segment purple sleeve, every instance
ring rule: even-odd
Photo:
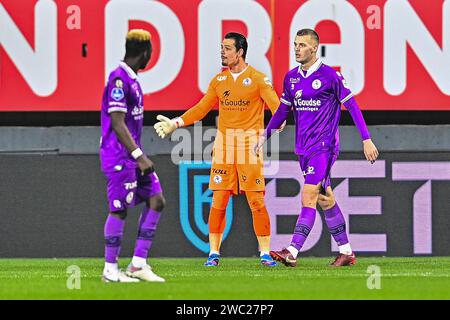
[[[345,107],[349,111],[352,118],[354,122],[360,133],[362,140],[370,139],[370,134],[368,130],[362,114],[360,109],[351,91],[344,78],[340,72],[336,72],[333,85],[335,93],[337,98]]]
[[[120,112],[127,113],[128,110],[126,101],[127,87],[127,83],[122,80],[120,76],[112,76],[107,85],[107,113],[116,112]]]
[[[287,118],[287,117],[289,113],[291,108],[292,107],[287,105],[282,102],[275,113],[272,117],[264,133],[264,136],[268,139],[269,139],[274,131],[280,128],[280,127]]]
[[[352,97],[344,103],[345,108],[349,111],[352,118],[354,122],[360,133],[361,137],[363,141],[371,138],[367,127],[361,111],[355,99]]]
[[[292,106],[292,102],[291,96],[289,90],[289,86],[286,85],[287,76],[286,76],[283,87],[283,91],[282,95],[280,99],[280,105],[275,113],[272,117],[264,133],[265,139],[269,139],[274,131],[280,128],[280,127],[287,118]]]

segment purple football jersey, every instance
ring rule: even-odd
[[[114,70],[110,74],[103,94],[101,116],[101,127],[100,158],[103,172],[108,172],[118,170],[118,166],[137,167],[137,163],[126,148],[118,139],[112,127],[112,123],[110,115],[113,112],[121,112],[126,113],[125,122],[132,137],[138,146],[142,147],[140,142],[143,125],[144,108],[143,105],[143,93],[135,72],[124,62],[120,62],[119,66]]]
[[[351,91],[348,87],[342,75],[331,67],[324,64],[319,58],[316,63],[310,67],[308,72],[301,70],[301,66],[295,68],[288,72],[284,80],[283,93],[280,99],[281,103],[279,108],[270,122],[267,129],[267,136],[270,137],[273,129],[277,129],[287,116],[287,113],[292,109],[296,125],[296,132],[295,153],[301,155],[307,154],[321,148],[328,148],[338,152],[339,148],[339,137],[338,128],[341,110],[341,105],[352,100],[352,109],[359,109],[355,103],[355,107],[353,107],[353,95]],[[363,137],[366,138],[369,134],[361,115],[360,119],[355,119]]]

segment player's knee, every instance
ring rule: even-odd
[[[166,204],[166,202],[165,198],[161,195],[158,195],[151,198],[150,197],[149,203],[149,207],[153,210],[158,211],[156,212],[161,212],[164,208]]]
[[[246,194],[249,206],[251,210],[253,218],[253,223],[255,234],[258,236],[266,236],[270,235],[270,220],[269,215],[265,206],[264,196],[263,192],[247,192]]]
[[[212,207],[213,207],[220,210],[225,210],[227,206],[231,193],[230,191],[223,191],[219,190],[221,191],[215,191],[213,192]]]
[[[319,194],[319,189],[305,188],[302,192],[302,206],[305,207],[310,207],[315,208],[316,205],[318,200]]]
[[[257,192],[247,191],[246,193],[247,201],[252,212],[255,211],[259,210],[264,207],[265,207],[265,203],[264,196],[263,192]]]
[[[125,220],[127,216],[127,211],[123,210],[125,211],[122,211],[110,212],[110,216],[111,215],[118,218],[122,220]]]

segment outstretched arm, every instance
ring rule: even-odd
[[[173,119],[170,119],[162,115],[158,115],[157,118],[158,122],[154,125],[154,127],[157,133],[161,138],[164,138],[180,127],[190,125],[204,118],[209,111],[217,104],[218,98],[212,83],[211,83],[205,96],[194,106],[188,110],[182,115]]]

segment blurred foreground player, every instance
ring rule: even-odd
[[[342,103],[349,112],[359,131],[363,141],[364,153],[367,160],[373,162],[378,158],[378,150],[372,142],[361,112],[353,96],[341,74],[323,63],[316,55],[319,44],[319,37],[315,31],[310,29],[303,29],[298,31],[295,40],[295,51],[296,59],[301,65],[287,73],[284,80],[284,87],[281,99],[281,104],[268,125],[265,135],[261,136],[255,148],[256,153],[272,133],[287,117],[290,111],[293,110],[296,124],[296,143],[295,152],[299,157],[300,166],[305,178],[305,183],[302,192],[302,210],[298,218],[290,246],[280,251],[270,251],[271,256],[287,266],[293,267],[297,264],[296,258],[314,224],[317,204],[322,208],[328,228],[339,247],[339,253],[331,266],[346,266],[355,264],[356,259],[349,242],[344,217],[335,199],[330,183],[330,171],[339,154],[339,137],[338,128]]]
[[[222,66],[229,68],[213,77],[205,95],[200,102],[191,108],[178,118],[170,119],[161,115],[156,118],[160,121],[154,125],[159,136],[163,138],[179,127],[190,125],[202,119],[219,102],[218,132],[214,143],[209,189],[213,190],[212,204],[209,216],[209,234],[210,252],[205,266],[214,267],[219,264],[221,242],[225,226],[225,218],[226,208],[231,194],[237,195],[239,190],[245,194],[252,213],[254,231],[258,240],[260,252],[260,263],[265,266],[275,266],[276,262],[269,256],[270,246],[270,221],[264,200],[265,180],[264,182],[262,152],[259,157],[252,154],[251,149],[264,129],[264,104],[268,105],[273,114],[279,105],[279,99],[267,77],[245,62],[248,45],[245,37],[238,33],[228,33],[223,39],[221,47],[221,54]]]
[[[144,109],[143,104],[143,93],[137,78],[137,71],[145,68],[150,59],[152,52],[152,47],[149,33],[143,30],[133,29],[127,34],[125,58],[116,69],[111,72],[103,94],[101,117],[102,136],[100,146],[100,157],[102,170],[107,178],[107,194],[110,210],[104,227],[105,249],[105,264],[103,272],[103,280],[107,282],[137,282],[140,280],[162,282],[165,280],[156,275],[146,261],[148,254],[165,201],[162,192],[161,186],[154,170],[152,161],[142,152],[140,140],[143,126]],[[138,234],[133,258],[125,273],[117,267],[127,210],[142,202],[146,205],[140,217]]]

